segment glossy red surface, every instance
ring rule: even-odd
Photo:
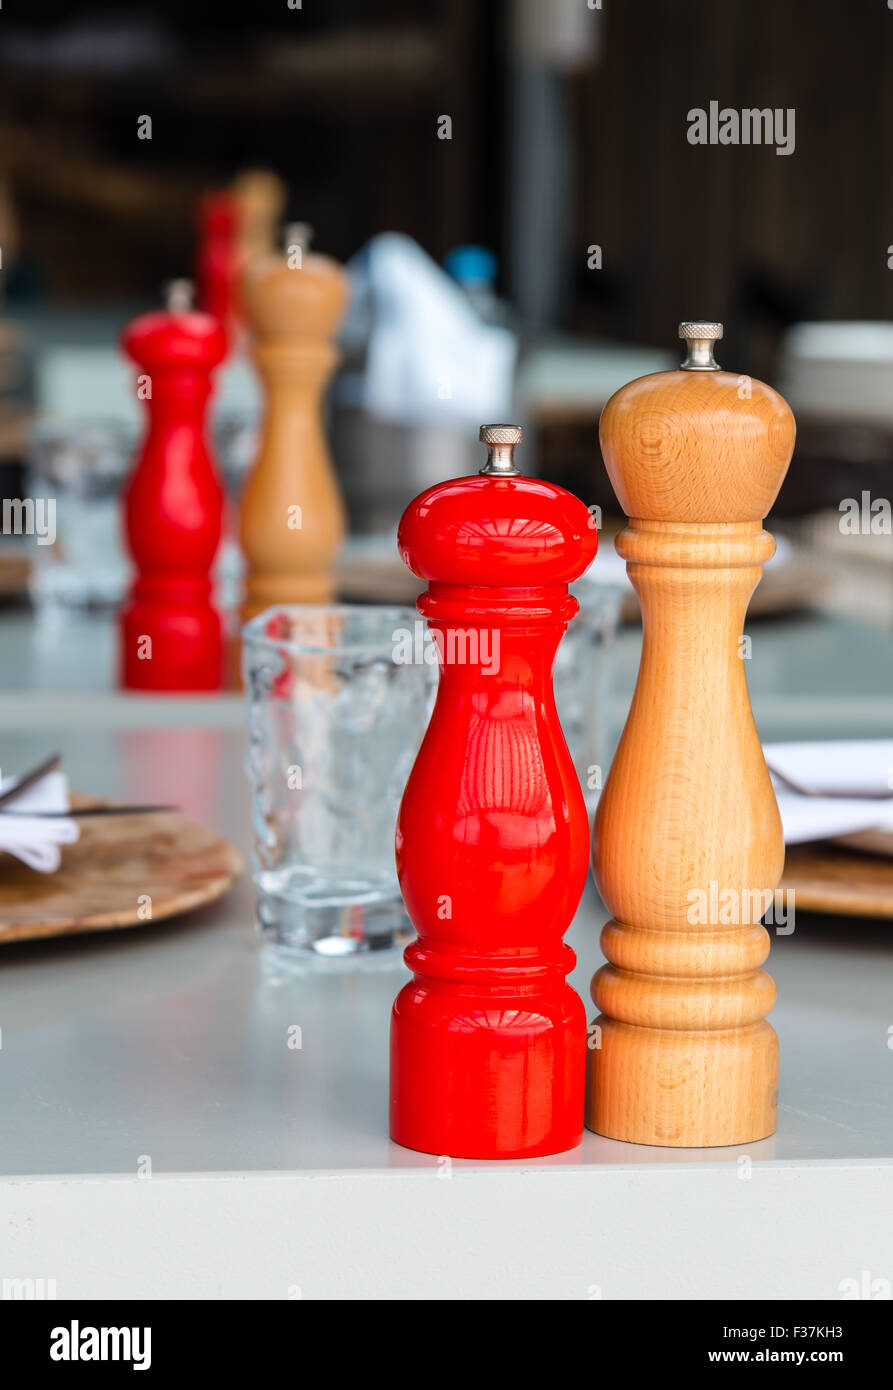
[[[584,505],[563,489],[536,480],[479,475],[444,483],[423,493],[404,513],[397,541],[405,562],[430,585],[418,603],[441,652],[440,680],[435,709],[404,794],[397,827],[397,863],[403,897],[419,938],[404,954],[413,976],[394,1002],[391,1041],[391,1133],[395,1140],[416,1150],[459,1157],[514,1158],[561,1151],[582,1138],[586,1024],[583,1002],[565,982],[575,956],[562,940],[586,883],[589,827],[583,798],[555,709],[551,676],[556,647],[577,606],[566,585],[589,565],[598,536]]]
[[[210,690],[220,688],[223,658],[219,615],[212,605],[209,572],[221,538],[223,492],[205,440],[205,412],[211,389],[211,372],[226,353],[226,337],[220,322],[206,314],[157,312],[134,319],[123,335],[122,346],[139,368],[138,384],[147,406],[148,426],[124,499],[126,537],[137,574],[120,620],[120,674],[124,688],[150,690]]]
[[[222,192],[204,195],[199,206],[199,246],[196,270],[199,305],[206,312],[216,318],[229,330],[231,320],[236,310],[236,290],[239,272],[239,257],[237,240],[238,208],[234,195]]]

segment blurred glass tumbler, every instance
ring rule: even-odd
[[[249,707],[249,732],[246,767],[251,784],[254,839],[253,870],[258,924],[265,938],[286,952],[341,958],[407,944],[413,933],[402,902],[396,875],[394,843],[398,806],[427,723],[436,683],[436,667],[425,661],[406,661],[406,633],[412,634],[420,620],[412,607],[308,606],[273,607],[243,627],[243,676]]]
[[[590,813],[594,811],[609,765],[611,754],[610,700],[613,682],[614,648],[624,591],[619,585],[602,583],[585,575],[569,588],[580,604],[579,614],[570,622],[557,651],[553,675],[557,710]],[[593,569],[600,563],[597,557]]]
[[[43,539],[33,546],[30,588],[33,601],[41,608],[102,608],[116,605],[126,590],[130,568],[124,545],[119,502],[136,444],[136,432],[118,420],[80,420],[39,422],[33,429],[30,445],[26,486],[30,499],[52,499],[54,506],[54,526],[49,544]]]

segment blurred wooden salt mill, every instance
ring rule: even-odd
[[[265,411],[258,456],[242,496],[239,534],[247,565],[242,620],[246,621],[271,605],[283,603],[326,603],[334,597],[334,560],[345,533],[345,514],[323,427],[322,412],[323,395],[338,359],[333,339],[348,296],[348,276],[333,259],[307,251],[310,231],[303,223],[286,228],[286,253],[262,259],[249,266],[242,286],[245,314],[253,335],[252,350],[265,390]]]
[[[274,254],[276,238],[286,200],[286,188],[272,171],[253,169],[242,172],[228,188],[206,193],[198,204],[198,241],[196,271],[199,307],[220,320],[226,329],[230,351],[240,355],[246,348],[246,333],[242,319],[241,284],[247,268],[255,261]]]
[[[275,253],[278,230],[282,223],[288,193],[283,182],[273,171],[261,169],[248,169],[239,174],[232,183],[230,190],[236,206],[236,238],[238,259],[243,270],[254,261]]]
[[[613,395],[600,418],[600,440],[607,471],[629,523],[616,542],[643,607],[643,650],[631,710],[594,819],[593,868],[601,896],[612,914],[600,940],[609,963],[596,973],[591,994],[601,1013],[590,1033],[587,1125],[607,1137],[651,1145],[686,1147],[744,1144],[775,1132],[778,1040],[765,1018],[776,998],[775,984],[761,967],[769,951],[769,935],[761,923],[783,871],[784,847],[779,814],[750,707],[741,637],[748,602],[776,546],[761,524],[779,490],[793,450],[795,426],[788,404],[767,384],[719,370],[712,353],[723,326],[699,321],[679,326],[689,352],[681,370],[640,377]]]

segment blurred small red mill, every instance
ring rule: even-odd
[[[148,425],[124,499],[127,542],[137,573],[120,619],[120,679],[127,689],[181,691],[218,690],[223,676],[221,623],[212,601],[210,572],[221,538],[223,491],[206,440],[206,411],[212,388],[212,372],[226,354],[226,335],[220,320],[192,308],[192,282],[177,280],[167,288],[167,308],[138,317],[128,325],[122,337],[123,350],[138,365],[137,392],[146,405]]]

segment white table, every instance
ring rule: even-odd
[[[399,960],[358,969],[328,963],[302,975],[278,971],[255,941],[247,880],[222,902],[173,923],[3,949],[0,963],[0,1278],[55,1279],[58,1297],[470,1298],[839,1297],[843,1280],[893,1277],[893,925],[800,916],[793,936],[775,938],[771,965],[781,996],[772,1018],[783,1048],[778,1135],[748,1148],[691,1152],[629,1146],[588,1135],[574,1152],[522,1164],[444,1163],[394,1146],[387,1137],[387,1034],[390,1003],[406,974]],[[76,787],[103,795],[171,801],[249,851],[240,698],[156,700],[116,696],[96,688],[98,650],[72,632],[60,635],[56,670],[68,669],[69,689],[18,693],[21,665],[3,664],[7,689],[0,692],[0,765],[14,771],[58,746]],[[890,642],[863,633],[832,667],[826,653],[843,632],[804,624],[760,627],[751,675],[762,736],[890,733]],[[604,912],[590,888],[569,937],[580,958],[573,982],[584,997],[600,956],[596,937]],[[26,653],[28,638],[12,623],[0,629],[2,650]],[[621,642],[621,684],[634,665],[636,637]],[[287,1029],[302,1028],[302,1050],[287,1047]],[[816,680],[815,657],[826,661],[827,685]]]

